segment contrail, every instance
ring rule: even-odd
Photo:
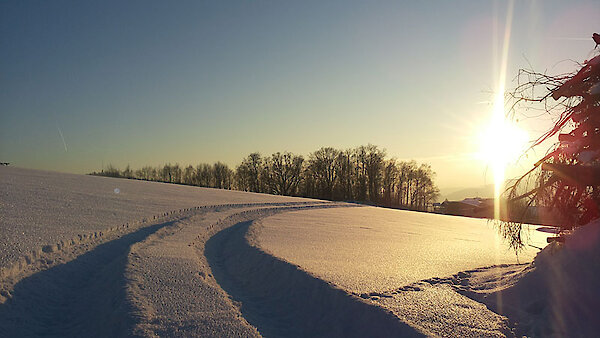
[[[64,138],[63,134],[60,128],[57,123],[57,128],[59,133],[64,146],[65,152],[68,152],[67,145]]]

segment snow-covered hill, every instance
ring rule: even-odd
[[[15,168],[0,168],[1,217],[0,336],[251,336],[438,336],[587,335],[598,331],[593,311],[597,306],[599,224],[579,229],[561,248],[551,245],[536,256],[538,250],[529,246],[517,259],[485,220],[367,207],[351,204],[116,179],[45,172]],[[531,227],[531,241],[534,246],[543,247],[546,234]]]

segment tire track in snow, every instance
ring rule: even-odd
[[[98,245],[115,239],[125,234],[133,232],[150,225],[209,211],[218,211],[238,208],[312,204],[320,202],[262,202],[260,203],[243,203],[199,206],[168,211],[153,215],[134,221],[114,226],[107,226],[105,230],[79,234],[69,240],[64,240],[58,243],[44,245],[24,255],[14,264],[7,266],[0,266],[0,305],[10,297],[10,290],[22,279],[44,270],[67,262],[91,250]]]
[[[12,292],[12,297],[0,306],[0,335],[7,337],[38,336],[60,337],[107,336],[127,336],[131,322],[124,287],[125,283],[124,276],[127,254],[131,245],[142,240],[159,229],[173,224],[173,221],[145,227],[115,240],[99,245],[94,249],[65,264],[59,265],[33,275],[17,283]]]
[[[4,291],[4,302],[0,304],[0,337],[43,336],[69,337],[94,336],[130,336],[135,320],[131,317],[132,309],[125,290],[126,283],[125,270],[128,262],[127,257],[133,244],[144,240],[150,235],[163,228],[171,226],[177,222],[196,214],[212,210],[217,212],[233,208],[280,205],[306,204],[309,202],[289,202],[285,203],[253,203],[207,206],[182,209],[162,214],[153,219],[163,219],[162,223],[147,224],[144,220],[136,228],[127,226],[121,228],[129,233],[116,233],[111,235],[120,237],[113,239],[109,236],[97,239],[100,243],[90,248],[88,243],[63,247],[48,253],[59,262],[69,261],[46,268],[43,264],[28,267],[45,270],[33,272],[29,275],[10,284],[10,289]],[[6,279],[0,281],[6,286]]]
[[[246,319],[259,330],[262,335],[296,337],[312,336],[349,337],[367,336],[373,337],[408,336],[423,336],[423,334],[411,327],[389,312],[316,277],[287,262],[265,252],[250,243],[246,235],[252,224],[267,216],[286,211],[313,208],[339,207],[342,205],[299,207],[281,208],[240,213],[227,219],[224,223],[233,223],[233,226],[224,226],[222,230],[208,240],[204,252],[217,282],[235,301],[241,304],[240,310]]]
[[[132,246],[129,256],[129,263],[126,272],[128,279],[127,290],[133,305],[136,322],[132,332],[136,335],[151,336],[187,337],[194,336],[260,336],[255,328],[247,323],[225,293],[211,277],[210,270],[203,255],[198,253],[194,245],[200,245],[201,240],[209,237],[209,229],[215,224],[232,213],[239,212],[238,208],[204,213],[180,222],[177,226],[160,230],[143,241]]]
[[[314,202],[309,204],[281,204],[276,207],[265,205],[208,212],[188,218],[175,226],[158,231],[147,239],[132,246],[127,273],[129,283],[127,288],[133,304],[136,321],[133,333],[145,336],[259,336],[258,331],[245,320],[235,303],[212,276],[212,272],[204,254],[204,245],[208,239],[221,230],[235,224],[241,219],[254,218],[283,210],[296,210],[316,206],[329,206],[333,203]]]

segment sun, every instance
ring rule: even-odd
[[[497,220],[500,216],[500,197],[505,185],[505,171],[509,165],[515,163],[522,154],[526,151],[529,141],[528,133],[524,129],[520,128],[513,122],[507,119],[504,113],[503,106],[500,100],[496,105],[491,120],[488,124],[483,126],[478,139],[479,145],[478,157],[493,171],[494,183],[494,216]]]
[[[502,171],[508,165],[515,162],[523,153],[528,145],[529,137],[527,132],[519,127],[514,123],[503,118],[493,118],[488,125],[483,127],[479,139],[479,156],[487,165],[491,166],[494,170],[502,168]]]

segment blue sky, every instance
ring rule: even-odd
[[[266,154],[284,150],[305,154],[322,146],[345,148],[370,143],[386,148],[390,157],[431,162],[441,187],[478,185],[492,182],[484,166],[469,155],[478,150],[477,131],[490,116],[493,92],[497,86],[499,58],[508,2],[500,1],[376,1],[255,1],[173,2],[3,1],[0,10],[0,159],[25,167],[81,173],[100,169],[103,163],[136,167],[166,163],[192,164],[219,160],[234,166],[253,150]],[[576,67],[565,59],[582,61],[592,55],[591,33],[599,30],[600,4],[590,1],[517,1],[514,6],[507,78],[511,81],[519,68],[528,67],[551,73],[572,70]],[[542,128],[538,122],[528,125],[533,135]]]

